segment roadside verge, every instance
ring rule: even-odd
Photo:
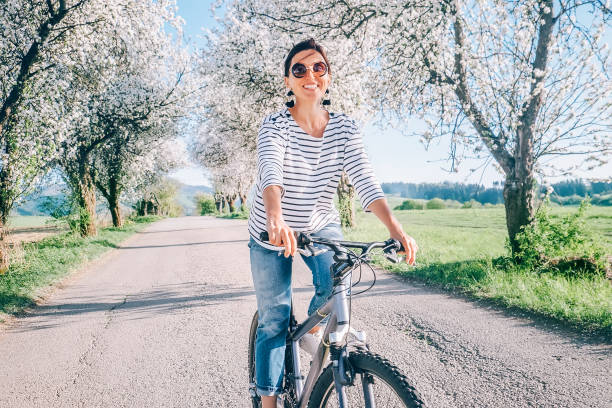
[[[0,276],[0,323],[5,322],[13,316],[17,316],[44,299],[52,289],[64,279],[87,266],[91,262],[99,259],[104,254],[115,248],[135,233],[142,230],[151,223],[161,218],[150,216],[129,219],[124,226],[120,228],[110,227],[101,229],[97,236],[84,238],[76,234],[68,232],[43,239],[39,241],[25,244],[17,260],[9,267],[8,271]]]

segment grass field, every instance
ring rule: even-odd
[[[46,226],[48,221],[53,220],[53,218],[49,216],[10,216],[8,220],[8,227],[11,228],[35,227]]]
[[[32,305],[39,290],[57,281],[88,261],[93,259],[117,245],[135,232],[145,227],[147,223],[159,219],[159,217],[140,217],[120,228],[113,227],[100,229],[98,235],[94,237],[83,238],[76,234],[66,233],[59,234],[36,242],[25,244],[20,253],[13,253],[18,258],[12,262],[7,272],[0,274],[0,322],[2,313],[9,314],[15,314]]]
[[[403,225],[407,233],[416,239],[420,249],[417,258],[417,267],[410,267],[406,264],[394,265],[379,260],[384,267],[402,275],[430,283],[451,290],[457,290],[479,298],[490,299],[500,304],[533,312],[566,322],[583,330],[594,331],[612,337],[612,284],[604,277],[568,277],[547,273],[537,274],[517,269],[510,271],[496,265],[498,260],[509,253],[505,247],[507,234],[504,212],[502,208],[395,211],[395,215]],[[345,232],[346,239],[367,241],[387,239],[388,233],[382,224],[371,214],[357,212],[357,228]],[[602,242],[608,254],[612,254],[612,207],[591,207],[587,212],[587,224],[600,234]],[[558,207],[553,210],[553,215],[558,216],[576,211],[576,207]]]

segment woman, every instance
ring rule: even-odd
[[[285,84],[289,91],[288,96],[295,96],[295,102],[287,102],[289,108],[265,118],[259,132],[257,144],[258,160],[258,175],[256,192],[249,219],[251,269],[258,303],[259,321],[255,351],[257,392],[262,398],[263,408],[276,407],[276,395],[280,394],[284,367],[285,337],[288,328],[291,302],[291,268],[296,249],[295,230],[330,239],[343,239],[338,214],[333,204],[333,197],[343,170],[347,173],[358,194],[363,208],[374,213],[389,230],[390,236],[400,241],[406,250],[406,261],[413,265],[418,247],[413,239],[405,234],[400,224],[391,213],[381,188],[372,171],[355,122],[345,115],[328,112],[321,106],[329,104],[329,100],[325,100],[331,80],[331,68],[325,52],[312,38],[294,45],[284,63]],[[308,314],[324,304],[332,289],[330,267],[333,261],[331,252],[327,252],[315,257],[304,257],[304,261],[312,271],[315,294],[310,303]],[[269,242],[263,242],[258,239],[264,230],[269,233]]]

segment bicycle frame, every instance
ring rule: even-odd
[[[331,350],[331,355],[334,383],[340,408],[347,408],[345,385],[352,385],[354,372],[346,369],[347,356],[346,345],[346,339],[349,332],[355,335],[358,341],[365,345],[366,338],[365,333],[353,330],[350,326],[350,318],[349,301],[352,284],[352,273],[368,253],[375,248],[382,248],[388,258],[394,262],[398,262],[394,251],[403,249],[399,242],[393,239],[384,242],[365,243],[345,241],[335,241],[318,238],[298,236],[298,244],[310,252],[307,256],[316,256],[317,252],[311,243],[325,245],[334,252],[334,263],[330,271],[333,277],[334,282],[332,295],[323,306],[319,308],[302,323],[298,325],[291,311],[287,348],[291,351],[293,374],[293,380],[297,402],[295,406],[299,408],[306,408],[316,381],[323,371],[326,358]],[[326,317],[329,317],[321,342],[311,361],[309,373],[304,383],[300,368],[299,340]],[[362,386],[366,408],[375,408],[373,394],[372,383],[367,376],[362,376]],[[356,248],[362,251],[357,263],[350,255],[355,255],[346,248]],[[268,241],[267,231],[261,234],[261,241]]]
[[[305,408],[316,381],[324,369],[324,363],[331,347],[344,347],[346,337],[351,329],[349,325],[350,319],[347,294],[351,288],[352,266],[346,266],[351,270],[342,277],[339,284],[334,287],[334,293],[328,301],[302,323],[294,327],[290,327],[289,335],[292,354],[294,379],[298,408]],[[329,315],[329,320],[324,331],[321,342],[313,358],[308,375],[303,383],[303,377],[300,370],[299,340],[320,322]],[[336,381],[336,386],[340,407],[345,407],[342,381]],[[365,333],[355,332],[359,340],[365,341]],[[367,396],[369,390],[364,390],[366,394],[366,407],[370,407]],[[325,344],[325,339],[329,339],[329,343]],[[335,379],[338,372],[334,372]]]

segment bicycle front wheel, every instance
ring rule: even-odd
[[[349,407],[366,407],[366,399],[370,397],[377,408],[398,407],[420,408],[425,406],[419,394],[408,382],[405,376],[392,363],[380,356],[366,351],[358,351],[349,354],[349,362],[355,373],[353,384],[344,387]],[[332,366],[330,364],[323,372],[315,385],[308,404],[308,408],[334,408],[339,406],[338,399],[334,383]]]

